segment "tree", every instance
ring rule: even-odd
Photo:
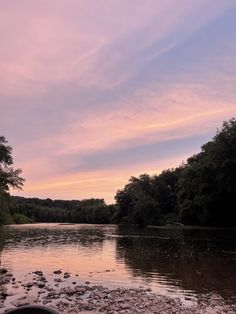
[[[137,178],[132,176],[128,183],[123,190],[118,191],[115,197],[118,207],[116,218],[117,218],[117,222],[124,223],[129,223],[140,226],[165,224],[169,222],[175,222],[177,216],[175,211],[176,209],[176,188],[179,177],[182,170],[182,166],[175,169],[169,169],[165,170],[159,175],[150,176],[146,174],[142,174]]]
[[[174,223],[179,222],[189,225],[222,226],[229,227],[236,226],[235,216],[236,206],[236,119],[232,118],[231,120],[224,122],[222,128],[218,130],[213,139],[202,146],[201,152],[190,157],[187,162],[174,169],[170,169],[164,170],[160,175],[150,176],[146,174],[137,177],[131,177],[128,184],[122,189],[118,191],[115,197],[118,209],[115,215],[116,222],[138,225],[154,225]]]
[[[235,219],[234,220],[236,205],[236,119],[234,118],[225,123],[224,121],[222,128],[218,130],[213,140],[203,145],[200,153],[193,156],[187,160],[186,166],[178,182],[178,206],[181,221],[187,224],[202,225],[227,226],[236,226]]]
[[[0,189],[5,192],[8,192],[10,188],[19,189],[21,189],[23,185],[24,179],[20,177],[21,171],[23,170],[19,169],[14,170],[13,167],[12,147],[7,144],[8,143],[4,136],[0,136]]]
[[[4,136],[0,136],[0,224],[4,222],[9,222],[10,216],[8,210],[8,206],[10,199],[9,192],[10,188],[17,189],[21,189],[23,185],[24,179],[20,177],[21,169],[14,169],[13,166],[12,147],[8,143]]]

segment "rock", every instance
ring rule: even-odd
[[[33,284],[32,282],[28,282],[25,286],[26,288],[30,288],[34,285]]]
[[[69,287],[65,288],[61,291],[64,292],[67,296],[71,296],[75,294],[75,290]]]
[[[62,279],[60,278],[54,278],[54,282],[62,282]]]
[[[84,287],[78,287],[80,286],[76,287],[76,293],[83,294],[87,291],[86,290]]]
[[[45,286],[45,282],[39,282],[38,285],[39,288],[44,288]]]
[[[12,301],[11,304],[17,307],[20,306],[22,306],[32,304],[37,302],[37,298],[33,296],[26,296],[22,297],[18,299]]]
[[[66,285],[66,281],[61,277],[51,278],[56,282],[55,286],[45,285],[45,277],[42,275],[37,278],[37,282],[33,281],[27,283],[23,282],[24,288],[31,289],[32,285],[37,287],[43,290],[35,290],[36,297],[31,295],[33,293],[24,291],[24,296],[12,301],[12,304],[16,306],[26,305],[35,303],[55,305],[61,314],[98,313],[134,314],[141,313],[149,314],[153,313],[172,314],[208,314],[212,313],[217,314],[226,313],[230,314],[236,313],[236,304],[228,305],[219,295],[209,296],[209,300],[185,307],[179,299],[161,295],[151,292],[151,289],[146,287],[140,288],[116,288],[110,289],[100,285],[87,286],[91,283],[87,281],[82,285],[76,285],[75,281]],[[9,296],[6,285],[0,285],[0,291],[1,303]],[[13,281],[10,288],[19,286]],[[8,302],[8,305],[14,297],[11,297]],[[22,287],[17,293],[22,293]],[[63,281],[62,285],[58,284]]]
[[[9,271],[5,268],[0,268],[0,273],[1,275],[7,273]]]
[[[64,278],[69,278],[70,276],[71,275],[67,272],[64,273]]]
[[[2,285],[10,283],[11,279],[11,277],[10,277],[6,275],[7,276],[5,276],[2,278],[0,284],[1,282],[1,286]]]
[[[130,308],[129,304],[125,304],[127,303],[123,304],[119,307],[123,310],[128,309]]]
[[[13,274],[8,272],[6,275],[6,276],[13,277]]]
[[[185,296],[185,300],[190,301],[192,300],[192,298],[187,296]]]
[[[61,274],[63,272],[60,270],[56,270],[52,273],[57,274]]]
[[[43,276],[43,272],[41,271],[37,271],[33,272],[33,273],[39,276]]]
[[[0,286],[0,297],[3,297],[4,298],[8,296],[7,289],[7,287],[5,286]]]

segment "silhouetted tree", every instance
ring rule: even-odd
[[[14,169],[13,166],[12,147],[8,143],[4,136],[0,136],[0,224],[4,222],[9,222],[10,218],[8,210],[8,206],[10,199],[9,193],[9,189],[12,188],[21,189],[23,185],[24,179],[20,177],[21,169]]]
[[[236,225],[234,217],[236,208],[236,121],[234,118],[224,123],[221,130],[218,130],[213,140],[203,145],[200,153],[193,156],[187,160],[186,166],[180,178],[178,185],[178,205],[180,220],[187,224],[214,225],[231,226]]]
[[[236,121],[233,117],[230,121],[223,123],[222,129],[218,130],[216,134],[212,140],[202,146],[201,152],[192,156],[184,163],[175,169],[168,169],[163,171],[160,175],[150,176],[146,174],[137,177],[131,177],[128,184],[122,189],[118,191],[115,197],[118,207],[115,217],[118,223],[138,224],[143,226],[148,224],[155,225],[179,222],[190,225],[234,226],[236,226],[236,222],[234,218],[236,209]]]

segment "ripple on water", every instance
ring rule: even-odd
[[[194,229],[180,229],[156,228],[136,229],[119,228],[115,226],[89,225],[37,224],[38,225],[10,226],[0,232],[2,257],[2,265],[21,278],[21,274],[28,273],[39,269],[49,275],[54,269],[61,269],[78,275],[81,281],[89,280],[94,283],[110,286],[140,286],[150,287],[161,294],[194,298],[209,293],[217,293],[226,299],[234,299],[236,295],[236,269],[235,265],[236,239],[234,230]]]

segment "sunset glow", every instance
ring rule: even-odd
[[[23,192],[13,191],[14,195],[59,199],[103,198],[109,203],[113,202],[116,191],[124,186],[132,175],[137,176],[142,173],[157,174],[166,168],[175,167],[192,154],[199,152],[201,145],[212,138],[224,121],[236,115],[236,73],[233,67],[236,61],[236,2],[232,0],[190,0],[165,1],[153,0],[143,1],[119,0],[83,1],[77,0],[45,1],[15,0],[9,1],[3,0],[0,4],[0,27],[1,37],[0,60],[0,135],[4,135],[13,147],[14,165],[22,169],[26,180]]]

